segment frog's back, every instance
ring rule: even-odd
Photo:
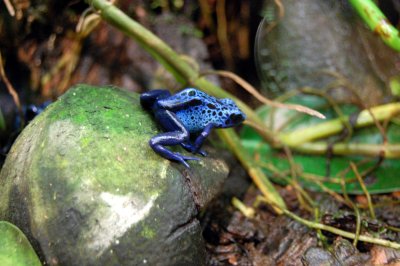
[[[196,97],[200,97],[202,102],[200,105],[190,106],[182,110],[177,111],[176,114],[180,121],[184,124],[186,129],[191,133],[201,132],[208,124],[213,123],[217,127],[221,126],[225,120],[225,116],[224,113],[229,109],[221,104],[218,99],[207,94],[203,92],[196,90]]]

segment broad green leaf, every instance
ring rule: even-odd
[[[4,221],[0,221],[0,265],[5,266],[38,266],[42,265],[36,254],[33,249],[26,237],[17,227],[9,223]]]
[[[298,179],[306,188],[318,191],[322,191],[321,186],[314,180],[324,181],[323,184],[330,189],[338,192],[342,192],[342,188],[339,183],[341,178],[341,172],[349,168],[349,162],[360,163],[366,160],[368,161],[358,166],[360,174],[376,165],[379,158],[356,156],[334,156],[330,159],[325,155],[318,155],[302,154],[293,152],[293,158],[299,174]],[[241,137],[243,145],[247,150],[257,158],[268,176],[274,181],[280,183],[285,183],[291,176],[289,162],[284,152],[280,150],[274,150],[261,138],[259,134],[249,127],[245,126],[242,131]],[[282,109],[278,109],[273,111],[268,106],[263,106],[258,111],[258,113],[268,127],[281,132],[286,132],[304,127],[309,127],[322,121],[320,119]],[[382,193],[400,190],[400,179],[398,175],[400,172],[400,160],[396,159],[385,159],[375,170],[368,174],[364,180],[370,193]],[[382,137],[374,125],[371,127],[355,130],[348,142],[353,143],[378,144],[382,143]],[[328,119],[337,118],[335,112],[328,106],[324,100],[314,96],[303,96],[299,97],[289,102],[306,105],[320,111],[326,115]],[[350,170],[343,176],[346,180],[346,189],[348,193],[355,194],[363,193],[354,173]],[[400,126],[393,123],[387,129],[388,142],[392,144],[400,143]],[[350,115],[358,110],[355,106],[347,105],[339,107],[345,115]],[[328,143],[338,138],[338,136],[334,136],[327,139]]]

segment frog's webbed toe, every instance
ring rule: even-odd
[[[205,157],[206,155],[207,157],[207,152],[201,149],[196,149],[196,148],[192,143],[188,142],[184,142],[180,144],[182,145],[181,146],[188,151],[195,154],[199,154]]]
[[[199,158],[195,157],[185,156],[179,153],[173,153],[178,156],[177,157],[177,158],[180,158],[175,160],[183,164],[185,167],[190,168],[189,164],[185,161],[190,160],[196,160],[196,161],[200,160]]]
[[[205,157],[209,154],[208,153],[202,149],[200,149],[196,152],[199,154]]]

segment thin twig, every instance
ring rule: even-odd
[[[254,218],[255,214],[255,212],[254,208],[246,206],[244,203],[237,198],[235,197],[233,197],[231,202],[233,206],[239,210],[245,217],[250,218]]]
[[[228,37],[228,31],[226,15],[226,9],[225,0],[217,0],[216,2],[217,26],[217,35],[219,42],[221,46],[221,50],[224,58],[228,65],[229,69],[232,69],[234,65],[233,61],[232,52],[231,46]]]
[[[306,180],[312,181],[324,192],[328,194],[334,198],[337,201],[343,204],[345,204],[345,199],[337,193],[334,191],[330,189],[320,180],[311,175],[303,173],[302,172],[301,177]]]
[[[325,247],[327,242],[327,238],[323,234],[321,230],[322,229],[316,229],[317,233],[317,236],[323,244],[324,248]],[[319,208],[315,207],[317,208],[314,208],[314,222],[317,223],[318,223],[318,222],[320,218],[320,212]]]
[[[300,91],[305,92],[309,94],[316,95],[325,99],[335,112],[340,120],[341,118],[342,120],[343,125],[347,130],[347,134],[346,139],[350,138],[353,132],[353,128],[348,119],[344,119],[345,116],[341,109],[338,105],[334,98],[328,94],[328,93],[323,90],[318,90],[311,87],[304,87],[300,89],[302,90]]]
[[[348,195],[346,187],[345,174],[341,175],[341,184],[343,192],[343,195],[346,201],[346,204],[352,208],[353,209],[356,216],[356,229],[355,236],[353,240],[353,246],[356,246],[359,239],[361,227],[361,220],[360,213],[358,208],[351,200]]]
[[[15,10],[13,6],[10,2],[9,0],[4,0],[5,5],[10,15],[13,17],[15,16]]]
[[[302,207],[311,212],[313,207],[315,206],[315,203],[311,198],[301,187],[298,182],[296,167],[291,151],[287,146],[283,146],[283,150],[286,156],[290,166],[291,180],[291,184],[293,184],[295,189],[296,189],[296,195]]]
[[[385,227],[390,230],[396,232],[400,233],[400,228],[399,228],[392,226],[386,225]]]
[[[356,166],[353,162],[350,162],[350,165],[354,173],[357,178],[362,189],[367,199],[369,209],[371,217],[374,219],[376,219],[376,217],[373,204],[371,198],[370,194],[362,178]]]
[[[12,97],[14,102],[17,107],[18,112],[21,120],[21,127],[23,127],[25,123],[23,112],[19,97],[16,91],[13,87],[8,78],[6,75],[4,68],[4,65],[1,52],[0,53],[0,77],[3,81],[4,82],[9,93]]]
[[[243,148],[239,138],[232,129],[226,129],[224,130],[216,131],[220,136],[224,136],[226,143],[231,150],[236,154],[239,160],[245,168],[251,178],[256,185],[266,198],[270,201],[275,203],[275,206],[279,206],[279,209],[275,207],[275,209],[279,215],[281,213],[280,209],[284,209],[287,208],[284,201],[274,187],[262,170],[255,164],[252,157],[247,153],[241,151]]]
[[[383,139],[383,143],[386,145],[387,144],[387,140],[386,131],[375,117],[373,113],[370,109],[370,107],[365,105],[354,84],[349,80],[345,76],[338,72],[326,70],[322,70],[321,73],[329,75],[336,78],[338,82],[335,87],[331,87],[330,89],[339,88],[343,88],[343,87],[350,91],[357,100],[360,106],[364,109],[368,110],[371,116]]]
[[[254,122],[249,120],[246,120],[242,123],[251,127],[255,130],[256,130],[259,135],[267,142],[271,145],[273,146],[277,146],[279,144],[279,140],[277,140],[274,134],[275,133],[271,131],[266,127],[260,127],[259,124],[255,123]]]
[[[278,9],[278,19],[271,21],[266,29],[266,33],[268,34],[272,29],[276,27],[283,18],[285,14],[285,10],[284,6],[280,0],[274,0],[274,2]]]
[[[323,230],[334,234],[340,236],[351,239],[357,238],[357,235],[351,232],[345,231],[334,227],[304,219],[297,215],[287,209],[280,210],[286,215],[291,218],[304,225],[310,228]],[[364,235],[359,235],[357,240],[365,242],[371,243],[388,247],[400,250],[400,243],[390,241],[383,239],[376,238]],[[263,201],[277,208],[279,208],[277,205],[264,197],[260,197],[257,201]]]
[[[311,228],[318,229],[332,233],[346,238],[355,239],[356,235],[353,233],[319,223],[312,222],[302,218],[298,216],[286,209],[282,210],[285,215],[286,215],[302,224],[303,224]],[[377,244],[380,245],[396,249],[400,249],[400,244],[398,243],[382,239],[370,237],[365,235],[359,235],[358,240],[369,243]]]
[[[218,75],[232,79],[234,81],[242,87],[252,95],[258,100],[263,103],[273,107],[289,109],[308,114],[322,119],[326,118],[324,115],[317,111],[307,107],[301,105],[293,104],[286,104],[270,100],[258,92],[253,86],[243,79],[237,75],[231,72],[227,71],[206,71],[200,74],[203,75]]]
[[[48,73],[44,74],[41,80],[41,82],[43,89],[42,94],[48,97],[50,93],[48,83],[58,75],[63,74],[62,78],[57,87],[56,95],[58,95],[63,93],[67,89],[79,61],[82,48],[84,40],[98,25],[101,21],[101,17],[97,13],[93,13],[94,9],[90,7],[84,11],[79,20],[76,26],[76,34],[74,34],[72,42],[70,46],[63,53],[57,62]]]
[[[289,184],[296,190],[297,196],[297,197],[301,203],[305,203],[302,206],[307,210],[311,212],[312,211],[312,207],[316,206],[315,201],[313,201],[311,197],[309,195],[301,186],[297,181],[292,178],[288,177],[291,171],[282,171],[281,169],[277,169],[276,167],[271,164],[266,163],[262,161],[256,160],[257,161],[257,165],[272,172],[273,176],[272,177],[281,179],[285,182]],[[305,201],[303,199],[304,197],[310,206],[306,205]],[[296,168],[295,164],[292,168]],[[296,171],[296,169],[293,170]]]
[[[214,30],[214,25],[211,14],[211,10],[209,2],[206,0],[200,0],[199,2],[199,6],[201,11],[202,17],[206,26],[211,29],[212,33]]]

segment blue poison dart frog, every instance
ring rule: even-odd
[[[186,156],[179,153],[171,151],[164,146],[180,145],[185,149],[194,154],[198,153],[206,157],[206,152],[200,149],[203,143],[213,128],[224,128],[233,127],[238,125],[245,120],[246,116],[236,105],[232,99],[218,99],[194,88],[187,88],[171,96],[170,91],[164,90],[155,90],[143,93],[140,98],[141,105],[145,109],[153,112],[156,120],[163,128],[165,132],[155,136],[148,143],[154,151],[165,158],[182,163],[189,168],[189,166],[186,160],[198,160],[198,158]],[[192,143],[190,139],[191,136],[197,136]]]
[[[25,105],[22,107],[22,111],[24,123],[22,121],[20,116],[16,110],[15,113],[15,118],[13,122],[13,124],[11,128],[11,132],[3,145],[0,141],[0,163],[1,161],[1,156],[5,156],[7,154],[16,138],[19,134],[21,131],[23,126],[28,124],[32,119],[44,111],[46,107],[50,104],[51,104],[51,101],[47,101],[39,105],[29,104],[30,105]]]
[[[22,109],[23,112],[25,125],[29,123],[31,120],[44,111],[47,107],[49,105],[53,102],[49,101],[45,101],[45,102],[39,105],[30,104],[28,105],[23,106]],[[14,123],[14,127],[16,130],[21,129],[22,123],[20,116],[17,113]]]

